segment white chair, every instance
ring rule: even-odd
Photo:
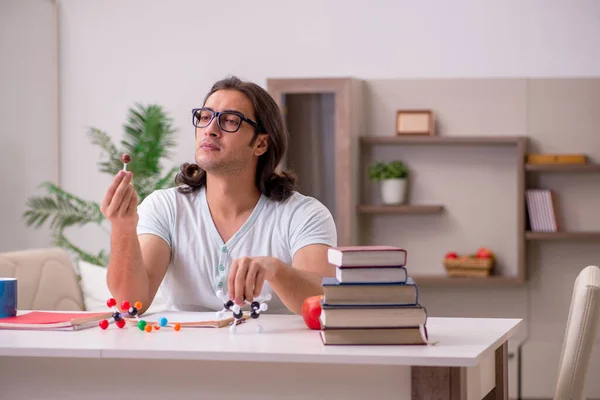
[[[559,364],[558,377],[553,400],[578,400],[586,398],[585,393],[586,376],[600,318],[600,268],[593,266],[588,266],[579,273],[575,281],[562,349]]]

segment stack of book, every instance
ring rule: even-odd
[[[328,262],[336,266],[336,276],[324,278],[322,284],[324,294],[322,302],[320,319],[322,328],[320,332],[323,343],[327,345],[407,345],[428,344],[428,338],[426,328],[427,313],[425,307],[419,304],[417,284],[408,275],[406,266],[407,254],[406,250],[390,246],[347,246],[328,249]]]

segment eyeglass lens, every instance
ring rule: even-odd
[[[242,122],[241,116],[235,114],[229,113],[223,113],[219,115],[218,123],[221,129],[228,132],[234,132],[238,130]],[[194,124],[196,127],[203,128],[209,125],[212,121],[214,114],[211,110],[197,110],[194,114]]]

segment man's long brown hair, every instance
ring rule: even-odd
[[[260,133],[268,133],[269,141],[267,151],[259,157],[255,178],[256,184],[262,194],[275,201],[282,201],[287,199],[296,188],[296,177],[293,172],[286,170],[277,173],[276,168],[287,150],[288,139],[281,111],[271,96],[262,88],[255,83],[242,81],[238,77],[232,76],[216,82],[204,99],[203,105],[211,95],[219,90],[236,90],[246,95],[250,100],[253,106],[258,127],[250,145],[254,143]],[[183,193],[191,193],[206,185],[206,172],[195,163],[186,163],[181,164],[180,171],[175,178],[176,184],[180,185],[177,190]]]

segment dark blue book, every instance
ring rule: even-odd
[[[336,267],[336,278],[339,282],[346,283],[403,283],[407,281],[408,275],[405,266],[371,266],[365,265],[363,266],[340,266]]]

